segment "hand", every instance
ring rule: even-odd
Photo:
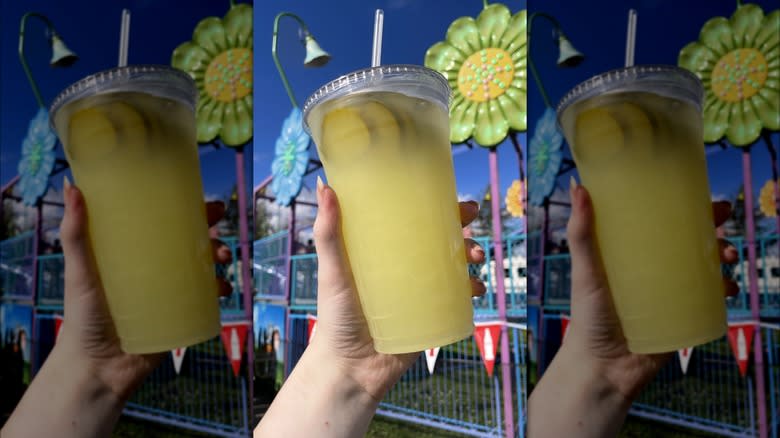
[[[334,362],[347,376],[351,376],[377,403],[418,357],[419,353],[393,355],[378,353],[375,349],[358,299],[357,292],[342,240],[339,206],[335,191],[318,181],[317,195],[318,212],[314,227],[315,242],[319,261],[318,274],[318,319],[317,334],[309,348],[318,352],[325,361]],[[485,253],[473,239],[465,239],[466,257],[469,263],[482,263],[485,259]],[[459,203],[462,226],[467,225],[475,219],[478,213],[478,204],[472,201]],[[476,278],[471,278],[472,296],[482,296],[486,290],[484,284]]]
[[[121,350],[119,340],[107,304],[104,291],[95,265],[93,252],[87,236],[87,218],[85,202],[81,191],[66,180],[64,186],[65,213],[60,230],[65,262],[65,288],[64,297],[65,317],[55,349],[65,350],[67,356],[89,368],[100,381],[107,386],[122,400],[127,400],[144,379],[159,363],[164,353],[139,355],[127,354]],[[232,256],[229,247],[212,238],[213,256],[216,263],[230,263]],[[224,216],[225,208],[221,202],[206,203],[208,222],[210,228]],[[220,295],[230,294],[232,287],[223,279],[217,279]]]
[[[629,352],[612,300],[606,276],[596,244],[593,229],[593,209],[587,190],[580,185],[571,189],[572,214],[568,226],[568,238],[570,243],[572,262],[572,293],[571,304],[572,314],[571,325],[563,348],[569,349],[572,357],[577,357],[593,366],[598,374],[603,374],[626,400],[633,401],[644,386],[651,381],[663,365],[671,358],[673,353],[642,355]],[[729,202],[715,202],[713,206],[715,225],[719,226],[727,220],[732,210]],[[732,264],[738,261],[737,251],[724,240],[719,240],[721,262]],[[726,295],[735,295],[739,290],[738,285],[730,279],[724,279]]]

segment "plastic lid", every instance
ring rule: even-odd
[[[643,91],[662,95],[692,102],[700,112],[704,92],[701,81],[694,74],[687,70],[676,66],[668,65],[638,65],[609,71],[593,77],[577,85],[564,96],[557,107],[557,115],[559,123],[562,113],[573,103],[598,95],[603,95],[609,93],[631,91]]]
[[[324,85],[307,98],[303,106],[303,113],[304,127],[307,132],[311,132],[307,121],[309,112],[315,107],[323,102],[355,92],[382,91],[391,91],[398,92],[415,97],[425,98],[436,102],[448,109],[451,92],[448,82],[443,75],[436,71],[425,67],[416,65],[396,64],[363,69],[344,75]]]
[[[99,94],[106,93],[129,91],[140,92],[175,99],[187,105],[194,111],[198,95],[197,87],[193,79],[186,73],[173,67],[162,65],[133,65],[105,70],[86,77],[69,86],[54,99],[49,111],[50,123],[54,122],[56,112],[63,106],[72,101]]]

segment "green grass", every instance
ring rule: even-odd
[[[372,422],[366,437],[371,438],[459,438],[465,436],[463,435],[422,426],[402,422],[377,416]]]
[[[708,433],[666,424],[635,417],[629,417],[626,421],[619,435],[620,438],[714,438],[719,436]]]
[[[201,438],[210,437],[211,435],[205,434],[165,425],[141,420],[132,417],[122,416],[111,437],[118,438]]]

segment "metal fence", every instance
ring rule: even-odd
[[[507,315],[513,318],[524,318],[526,314],[526,288],[525,239],[523,235],[513,235],[505,238],[503,243],[506,256],[504,262]],[[290,299],[290,309],[298,311],[312,311],[316,308],[317,268],[317,261],[316,254],[303,254],[291,256],[291,271],[292,285]],[[486,259],[484,264],[470,267],[471,274],[478,277],[484,281],[487,287],[487,292],[483,297],[473,300],[475,315],[479,320],[497,316],[498,312],[496,299],[495,262],[493,258],[493,244],[489,237],[478,237],[474,239],[485,249]],[[262,270],[268,270],[269,263],[264,263]]]
[[[493,437],[504,436],[504,426],[500,370],[500,351],[496,358],[495,371],[492,377],[488,376],[480,354],[472,337],[441,348],[433,373],[429,373],[425,359],[422,354],[379,405],[378,415],[422,425],[478,437]],[[527,387],[526,364],[526,326],[509,323],[508,328],[512,374],[513,408],[515,414],[516,436],[523,437],[525,432],[525,403]],[[286,359],[288,371],[292,369],[300,358],[307,344],[308,331],[307,314],[293,313],[289,316],[291,330],[286,340]]]
[[[275,300],[286,299],[287,258],[288,232],[281,232],[253,242],[253,279],[256,298]]]
[[[772,438],[780,438],[780,325],[763,324],[764,338],[766,342],[767,354],[767,366],[769,397],[769,430]]]
[[[249,436],[251,431],[248,402],[247,366],[243,362],[240,376],[235,376],[219,336],[211,340],[188,348],[184,356],[180,374],[176,375],[170,354],[166,354],[161,364],[145,382],[127,405],[124,414],[159,423],[168,424],[217,436]],[[63,315],[64,279],[64,261],[62,253],[37,256],[37,293],[33,323],[34,342],[31,366],[33,373],[39,369],[54,345],[55,315]],[[9,303],[21,299],[30,303],[34,254],[32,232],[0,242],[0,284],[3,288],[0,298]],[[218,271],[230,281],[234,291],[232,295],[219,299],[223,321],[244,315],[241,294],[240,262],[238,240],[233,237],[221,238],[233,252],[233,261],[230,265],[217,267]],[[246,362],[246,355],[241,359]]]
[[[35,240],[33,232],[27,232],[0,242],[0,297],[9,298],[29,298],[31,295],[34,270],[34,242]]]
[[[758,286],[762,317],[780,317],[780,249],[780,243],[777,234],[756,237]],[[568,309],[570,296],[571,276],[571,263],[569,253],[544,256],[544,303],[547,310]],[[734,279],[740,284],[740,292],[734,297],[727,299],[727,306],[730,316],[739,318],[750,317],[749,278],[746,274],[747,268],[747,261],[745,241],[741,238],[728,238],[736,246],[740,258],[734,270]]]

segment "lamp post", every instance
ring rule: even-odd
[[[529,41],[528,60],[531,73],[547,107],[553,108],[531,56],[531,33],[534,20],[538,18],[544,18],[552,24],[557,41],[559,55],[556,64],[562,68],[570,68],[579,65],[584,59],[584,55],[575,49],[563,32],[559,22],[551,15],[541,12],[535,12],[529,17],[528,28]],[[538,274],[540,289],[537,297],[540,314],[537,320],[536,335],[538,357],[537,364],[539,375],[543,369],[542,363],[543,359],[543,338],[541,334],[543,323],[543,310],[545,279],[545,265],[544,261],[549,224],[549,198],[544,203],[544,212],[541,232],[539,270]]]
[[[331,56],[321,48],[309,31],[303,20],[298,16],[290,12],[281,12],[275,17],[273,29],[272,46],[272,56],[287,94],[293,107],[298,109],[299,106],[277,54],[279,25],[282,18],[287,17],[294,19],[299,24],[299,29],[303,36],[302,41],[305,47],[305,57],[303,63],[305,67],[322,67],[330,60]],[[289,314],[289,306],[291,297],[292,285],[291,275],[292,271],[292,256],[294,248],[295,222],[295,212],[296,202],[293,198],[290,204],[290,213],[287,233],[286,258],[286,271],[285,300],[288,305],[286,312]],[[290,322],[289,315],[285,315],[285,333],[290,333]],[[262,185],[263,187],[271,181],[269,177]],[[287,373],[288,367],[284,367]]]
[[[78,58],[64,43],[55,29],[52,22],[44,15],[34,12],[26,12],[20,20],[20,28],[18,50],[20,62],[30,84],[37,103],[41,109],[46,106],[26,60],[24,52],[25,30],[28,18],[36,18],[46,25],[52,52],[52,56],[50,60],[50,67],[70,67]],[[33,240],[33,251],[31,297],[33,303],[37,299],[38,273],[38,256],[40,248],[42,225],[42,198],[36,202],[36,211],[35,230]],[[36,336],[36,327],[33,323],[31,336],[34,340]],[[34,348],[31,352],[31,364],[35,361],[35,353]],[[7,185],[10,186],[19,180],[18,176]],[[2,194],[0,194],[0,205],[2,205]],[[0,213],[2,213],[2,207],[0,207]]]
[[[28,80],[31,86],[37,102],[43,109],[45,105],[37,85],[28,66],[24,53],[24,40],[26,23],[29,18],[36,18],[42,21],[47,27],[47,32],[49,35],[49,42],[52,48],[52,57],[49,64],[53,67],[68,67],[74,63],[78,58],[75,53],[68,49],[55,29],[52,22],[48,18],[41,14],[34,12],[27,12],[22,17],[20,23],[19,46],[19,58]]]

